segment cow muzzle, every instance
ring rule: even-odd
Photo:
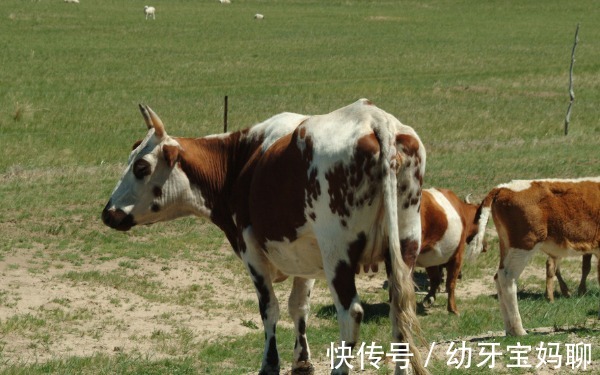
[[[107,204],[102,213],[102,220],[104,224],[114,229],[121,231],[127,231],[136,225],[136,224],[132,215],[126,213],[120,209],[109,209]]]

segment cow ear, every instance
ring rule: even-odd
[[[156,113],[149,107],[141,104],[140,103],[139,107],[148,129],[154,128],[156,137],[163,138],[166,134],[163,123]]]
[[[163,156],[170,168],[173,168],[175,165],[180,159],[180,151],[181,151],[179,147],[174,145],[165,145],[162,147],[163,155]]]

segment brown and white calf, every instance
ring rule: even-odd
[[[448,294],[447,310],[452,313],[458,314],[455,299],[455,292],[456,284],[460,274],[466,246],[477,235],[479,228],[479,205],[464,202],[450,190],[433,188],[423,190],[421,208],[422,242],[420,253],[416,262],[417,266],[426,268],[430,283],[429,291],[424,300],[424,304],[432,304],[436,297],[436,293],[442,279],[442,267],[446,269],[446,290]],[[479,242],[477,247],[469,245],[468,258],[481,252],[483,248],[483,242]]]
[[[588,254],[600,255],[600,177],[575,179],[517,180],[497,186],[486,197],[482,203],[481,223],[487,223],[491,211],[498,234],[500,245],[500,264],[495,280],[506,333],[510,335],[525,335],[517,302],[517,280],[535,252],[540,250],[557,260],[569,256],[582,256]]]
[[[419,250],[421,239],[419,210],[426,155],[424,147],[414,130],[366,100],[361,100],[326,115],[312,116],[283,113],[243,131],[199,138],[180,138],[167,135],[163,123],[149,108],[140,106],[149,130],[143,141],[131,152],[127,166],[102,214],[103,222],[114,229],[128,230],[135,225],[148,224],[188,215],[206,216],[223,231],[250,275],[256,290],[265,333],[265,345],[260,374],[279,374],[280,363],[275,334],[280,309],[271,283],[294,277],[289,303],[289,311],[295,326],[296,341],[292,369],[296,373],[313,372],[306,332],[310,294],[316,277],[326,279],[336,307],[341,340],[352,347],[357,343],[363,312],[355,285],[354,272],[358,267],[385,262],[392,270],[389,280],[392,292],[391,313],[393,340],[410,344],[412,368],[419,374],[427,373],[412,337],[420,331],[415,309],[414,285],[410,272]],[[344,366],[333,370],[332,374],[347,374],[349,369]],[[395,372],[404,373],[398,365]]]

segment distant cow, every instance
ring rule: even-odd
[[[500,264],[495,279],[506,333],[510,335],[525,335],[517,302],[517,280],[536,250],[541,250],[553,258],[558,259],[569,256],[581,256],[587,254],[600,255],[600,177],[564,180],[553,179],[543,180],[518,180],[498,186],[489,193],[482,203],[481,222],[487,222],[491,211],[498,233],[500,245]]]
[[[144,12],[146,20],[150,17],[152,17],[152,19],[155,19],[155,15],[156,11],[155,7],[151,6],[145,6],[144,8]]]
[[[455,293],[456,283],[460,273],[465,252],[465,245],[473,240],[479,231],[479,205],[464,202],[451,191],[446,189],[425,189],[422,194],[421,212],[422,234],[422,241],[421,250],[416,262],[418,267],[425,267],[430,281],[429,291],[424,300],[425,304],[433,303],[436,297],[436,293],[442,280],[442,266],[447,269],[446,288],[448,295],[448,301],[447,308],[450,313],[458,314],[455,299]],[[478,247],[469,246],[469,255],[479,254],[483,248],[483,242],[479,241]]]
[[[260,374],[279,374],[280,364],[275,335],[279,312],[278,302],[271,283],[294,277],[289,303],[289,311],[295,326],[296,339],[292,368],[296,372],[312,372],[306,329],[311,289],[317,277],[326,279],[336,307],[342,341],[351,347],[358,343],[359,327],[364,314],[355,285],[354,269],[385,261],[392,271],[389,280],[392,292],[391,315],[394,342],[409,342],[412,368],[419,374],[427,373],[412,337],[421,331],[415,309],[415,294],[410,269],[401,255],[401,247],[407,261],[415,259],[421,242],[419,209],[425,164],[425,149],[413,129],[400,123],[396,118],[363,99],[326,115],[310,116],[288,113],[279,114],[247,130],[199,138],[177,138],[168,136],[162,122],[151,109],[140,106],[149,130],[143,141],[134,147],[124,173],[102,214],[103,223],[113,228],[126,231],[137,225],[154,223],[188,215],[206,216],[223,231],[237,254],[243,261],[256,289],[265,333],[265,346]],[[348,374],[348,368],[343,365],[332,374]],[[397,366],[396,373],[405,372]]]
[[[559,261],[553,257],[549,256],[546,263],[546,296],[550,302],[554,302],[554,277],[555,275],[559,283],[561,294],[565,297],[569,297],[570,295],[569,289],[562,277],[559,266]],[[592,255],[588,254],[583,256],[582,265],[582,272],[577,294],[582,295],[587,293],[586,280],[591,270],[591,259]]]

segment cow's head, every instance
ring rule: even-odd
[[[181,156],[182,148],[177,141],[166,134],[164,126],[159,117],[148,107],[140,105],[140,109],[145,120],[148,130],[146,137],[135,144],[128,160],[128,164],[120,180],[113,191],[109,201],[102,213],[102,220],[108,226],[118,230],[127,231],[134,225],[151,223],[173,219],[194,213],[185,202],[196,199],[186,175],[177,165]]]

